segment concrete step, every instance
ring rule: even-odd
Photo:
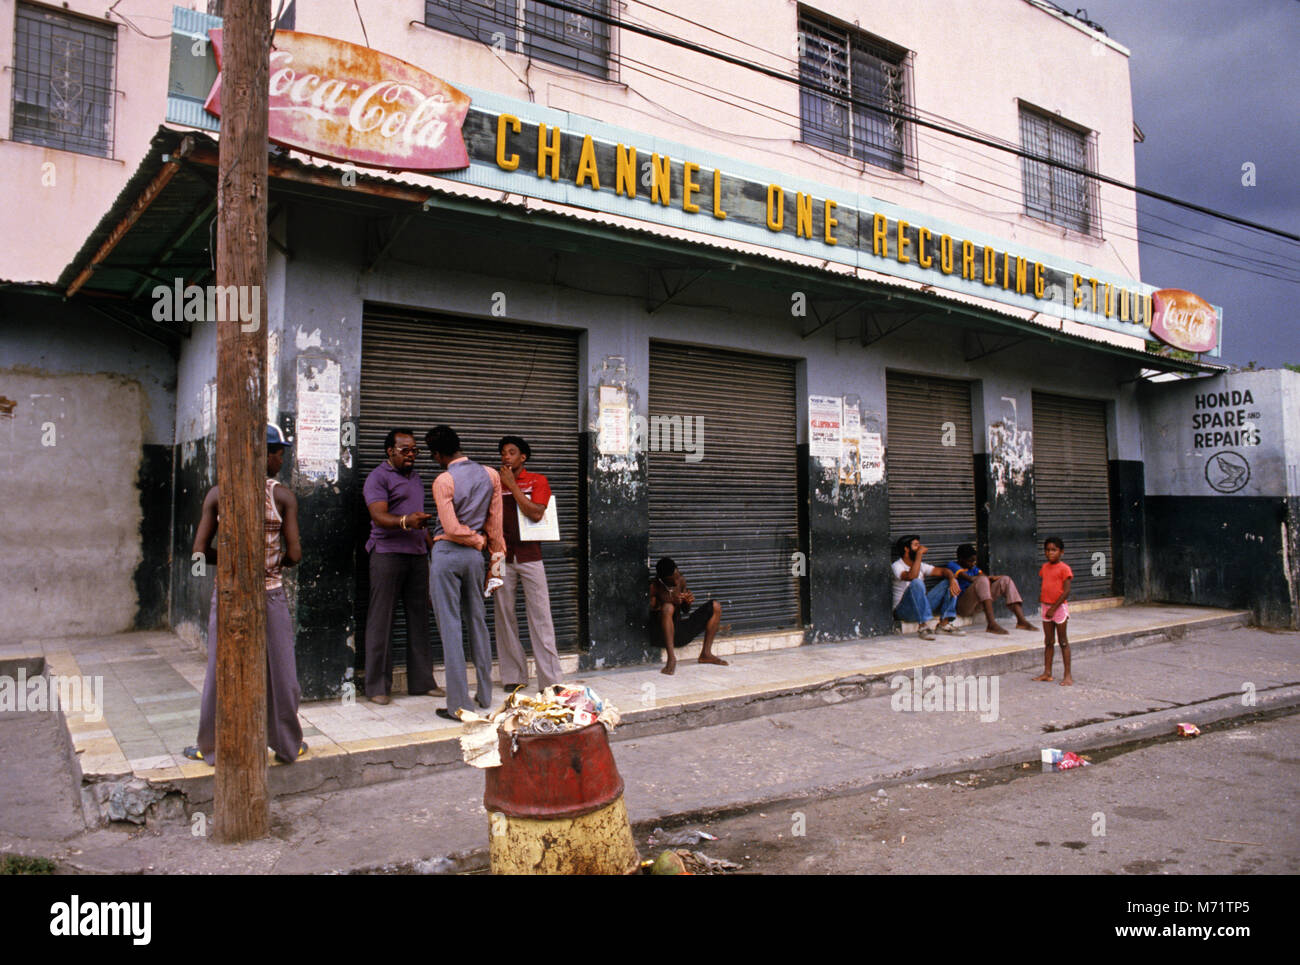
[[[908,659],[888,661],[864,659],[861,672],[815,674],[774,683],[758,680],[718,693],[649,700],[642,706],[621,706],[622,723],[611,735],[612,742],[696,728],[893,693],[889,680],[919,667],[924,674],[951,675],[997,674],[1029,670],[1042,665],[1042,638],[1038,634],[1007,638],[979,634],[968,650],[953,654],[929,654],[919,645]],[[267,780],[274,796],[317,793],[402,779],[462,766],[458,725],[434,718],[427,730],[351,743],[349,747],[313,749],[309,756],[291,766],[273,765]],[[1191,632],[1249,626],[1250,612],[1213,610],[1200,617],[1183,610],[1180,618],[1154,624],[1149,621],[1133,629],[1078,636],[1071,641],[1075,654],[1107,651],[1181,639]],[[183,797],[186,810],[202,809],[211,803],[213,779],[205,765],[191,765],[181,779],[157,780],[145,777],[150,794],[158,798]],[[393,703],[416,702],[432,716],[433,698],[396,697]],[[601,691],[601,672],[583,674],[584,681]],[[821,648],[861,646],[865,641],[816,645]],[[978,646],[996,641],[1009,641],[997,647]],[[626,669],[603,672],[613,674],[638,672]]]

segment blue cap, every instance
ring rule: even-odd
[[[267,423],[267,446],[274,445],[289,447],[290,443],[286,439],[281,429],[274,424]]]

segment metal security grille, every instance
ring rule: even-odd
[[[1099,233],[1094,181],[1086,176],[1023,157],[1022,162],[1026,214],[1085,233]],[[1030,153],[1089,171],[1096,170],[1093,142],[1086,133],[1021,105],[1020,119],[1022,147]]]
[[[12,139],[100,157],[110,156],[113,148],[113,87],[116,29],[112,26],[83,19],[44,8],[21,3],[17,7],[15,42]]]
[[[798,578],[791,573],[791,555],[798,550],[798,493],[797,419],[794,362],[652,341],[649,372],[649,518],[651,562],[668,555],[676,561],[700,604],[711,596],[723,605],[723,623],[740,632],[797,627],[801,621]],[[688,461],[688,440],[704,456],[699,461]],[[677,425],[687,426],[694,427],[688,439],[684,428],[678,437]]]
[[[571,333],[370,308],[363,324],[360,413],[358,424],[359,468],[366,474],[385,458],[383,440],[390,428],[413,428],[420,451],[416,466],[426,488],[441,471],[426,450],[424,435],[434,424],[447,423],[459,433],[466,456],[486,466],[499,467],[498,440],[505,434],[523,435],[533,450],[529,468],[546,476],[554,493],[562,540],[542,546],[558,649],[577,651],[580,639],[578,566],[580,538],[578,492],[580,463],[577,336]],[[358,634],[363,636],[368,592],[368,561],[363,549],[357,553]],[[396,618],[393,633],[394,661],[404,663],[406,640],[404,619]],[[518,627],[526,648],[531,652],[521,590],[517,594]],[[369,525],[368,514],[362,505],[360,540],[363,544]],[[442,646],[432,620],[435,659],[441,660]],[[488,621],[495,637],[492,605],[488,604]],[[432,496],[427,497],[427,509],[433,513]],[[357,502],[364,476],[358,481]]]
[[[1113,559],[1110,520],[1106,403],[1098,401],[1035,393],[1033,397],[1034,471],[1038,544],[1051,535],[1065,541],[1064,560],[1074,572],[1071,599],[1101,598],[1112,594]],[[1093,576],[1094,568],[1104,571]]]
[[[946,565],[961,542],[975,543],[977,533],[970,383],[891,372],[887,374],[887,413],[886,468],[892,538],[916,533],[930,550],[924,561],[933,565]]]
[[[810,144],[861,159],[875,165],[902,172],[911,166],[911,128],[900,118],[871,109],[874,105],[895,113],[906,113],[910,100],[910,55],[906,51],[859,32],[840,27],[804,12],[800,17],[800,77],[807,85],[801,91],[802,140]]]
[[[610,75],[610,26],[605,22],[555,7],[542,0],[425,0],[425,25],[487,44],[501,50],[525,54],[533,58],[604,79]],[[609,0],[566,0],[566,5],[581,8],[608,17],[610,12]]]

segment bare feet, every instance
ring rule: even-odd
[[[1063,679],[1060,685],[1065,686],[1073,685],[1072,677],[1067,675]]]
[[[1044,673],[1031,679],[1034,681],[1050,681],[1054,678],[1048,673]]]
[[[728,662],[714,655],[702,656],[698,660],[699,663],[720,665],[725,666],[729,665]]]
[[[1016,625],[1017,629],[1028,630],[1033,631],[1039,629],[1035,626],[1027,621],[1019,621]]]
[[[986,632],[1001,635],[1007,635],[1008,631],[996,623],[991,623],[986,628]]]
[[[674,659],[669,660],[661,671],[662,674],[671,675],[675,674],[676,660]]]

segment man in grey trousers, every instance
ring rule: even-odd
[[[460,711],[471,709],[462,639],[462,622],[468,634],[477,677],[476,698],[479,710],[489,708],[492,695],[492,650],[486,622],[484,591],[486,569],[482,551],[487,544],[494,561],[504,559],[505,547],[502,532],[501,482],[497,471],[470,461],[463,453],[457,432],[443,424],[430,429],[425,440],[434,459],[445,469],[431,484],[436,510],[429,580],[430,592],[443,645],[448,708],[436,711],[441,718],[458,719]]]

